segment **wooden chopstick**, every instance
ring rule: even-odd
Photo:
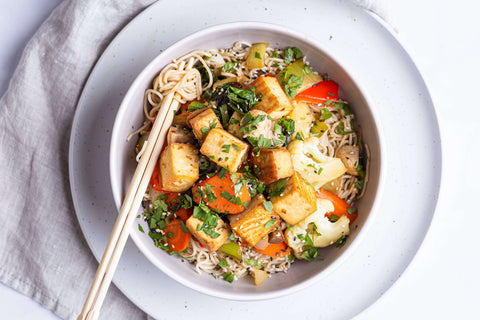
[[[93,320],[98,319],[99,313],[110,284],[127,240],[132,225],[134,221],[161,151],[169,125],[173,121],[174,110],[177,110],[179,104],[175,96],[176,92],[174,91],[166,95],[163,100],[150,134],[145,150],[141,157],[129,186],[129,187],[107,245],[81,313],[77,319],[80,320]],[[179,64],[179,71],[185,67],[185,71],[190,70],[193,66],[194,59],[190,58],[186,67],[184,60]]]

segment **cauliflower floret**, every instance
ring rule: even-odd
[[[285,239],[289,247],[293,250],[294,254],[297,258],[301,258],[302,254],[311,247],[321,248],[322,247],[326,247],[334,243],[343,236],[349,235],[349,219],[345,216],[341,216],[337,221],[332,223],[325,215],[325,213],[333,211],[334,207],[331,201],[323,199],[317,199],[317,211],[312,214],[300,222],[285,231]]]
[[[339,177],[344,174],[347,170],[340,158],[329,157],[322,154],[317,146],[320,142],[319,138],[315,137],[309,137],[303,141],[301,140],[293,140],[288,146],[288,151],[291,152],[294,169],[300,173],[304,179],[316,189],[320,188],[324,184]]]

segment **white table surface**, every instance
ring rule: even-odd
[[[412,263],[403,275],[383,297],[360,315],[356,319],[470,319],[479,318],[477,307],[480,300],[480,252],[476,233],[480,225],[480,207],[476,202],[480,170],[475,166],[480,158],[480,140],[477,136],[480,125],[480,105],[469,96],[478,91],[480,67],[480,23],[477,16],[480,11],[480,0],[439,1],[435,0],[390,0],[390,18],[398,32],[398,36],[414,59],[430,87],[441,127],[443,155],[443,171],[441,195],[432,225],[420,250]],[[62,0],[0,0],[0,95],[4,93],[26,43],[43,21]],[[44,309],[32,300],[0,284],[0,308],[3,319],[58,319],[52,313]]]

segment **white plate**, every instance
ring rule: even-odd
[[[295,7],[288,1],[237,2],[227,5],[219,0],[193,2],[179,1],[157,2],[132,21],[110,44],[93,70],[80,99],[72,129],[70,153],[70,178],[76,212],[85,238],[97,259],[101,257],[116,218],[116,211],[109,182],[108,157],[111,130],[117,109],[130,84],[136,76],[160,51],[188,34],[210,25],[235,21],[261,21],[281,24],[308,34],[325,43],[336,57],[346,62],[346,68],[360,78],[379,114],[384,131],[388,157],[386,186],[375,222],[354,254],[333,273],[313,286],[287,297],[259,302],[243,302],[227,301],[197,293],[173,281],[153,266],[132,243],[128,243],[114,278],[115,284],[138,306],[154,317],[188,319],[194,315],[197,319],[210,318],[212,309],[218,314],[234,313],[237,318],[294,315],[301,318],[347,319],[355,315],[378,299],[398,278],[415,255],[428,229],[436,205],[440,181],[441,157],[439,130],[432,102],[424,82],[412,60],[395,38],[376,18],[352,5],[329,1],[295,1]]]

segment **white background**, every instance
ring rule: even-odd
[[[477,234],[480,224],[480,207],[478,203],[480,150],[480,105],[474,97],[480,86],[480,23],[477,18],[480,11],[480,0],[447,1],[443,0],[390,0],[389,5],[389,19],[398,31],[398,36],[412,56],[429,85],[435,103],[441,130],[443,154],[443,170],[441,194],[436,213],[429,232],[414,261],[393,287],[376,303],[355,319],[480,319],[480,312],[476,310],[480,301],[480,252]],[[62,0],[0,0],[0,95],[4,93],[26,43],[43,21]],[[58,319],[31,300],[0,284],[0,307],[2,319]],[[416,161],[413,154],[410,161]]]

